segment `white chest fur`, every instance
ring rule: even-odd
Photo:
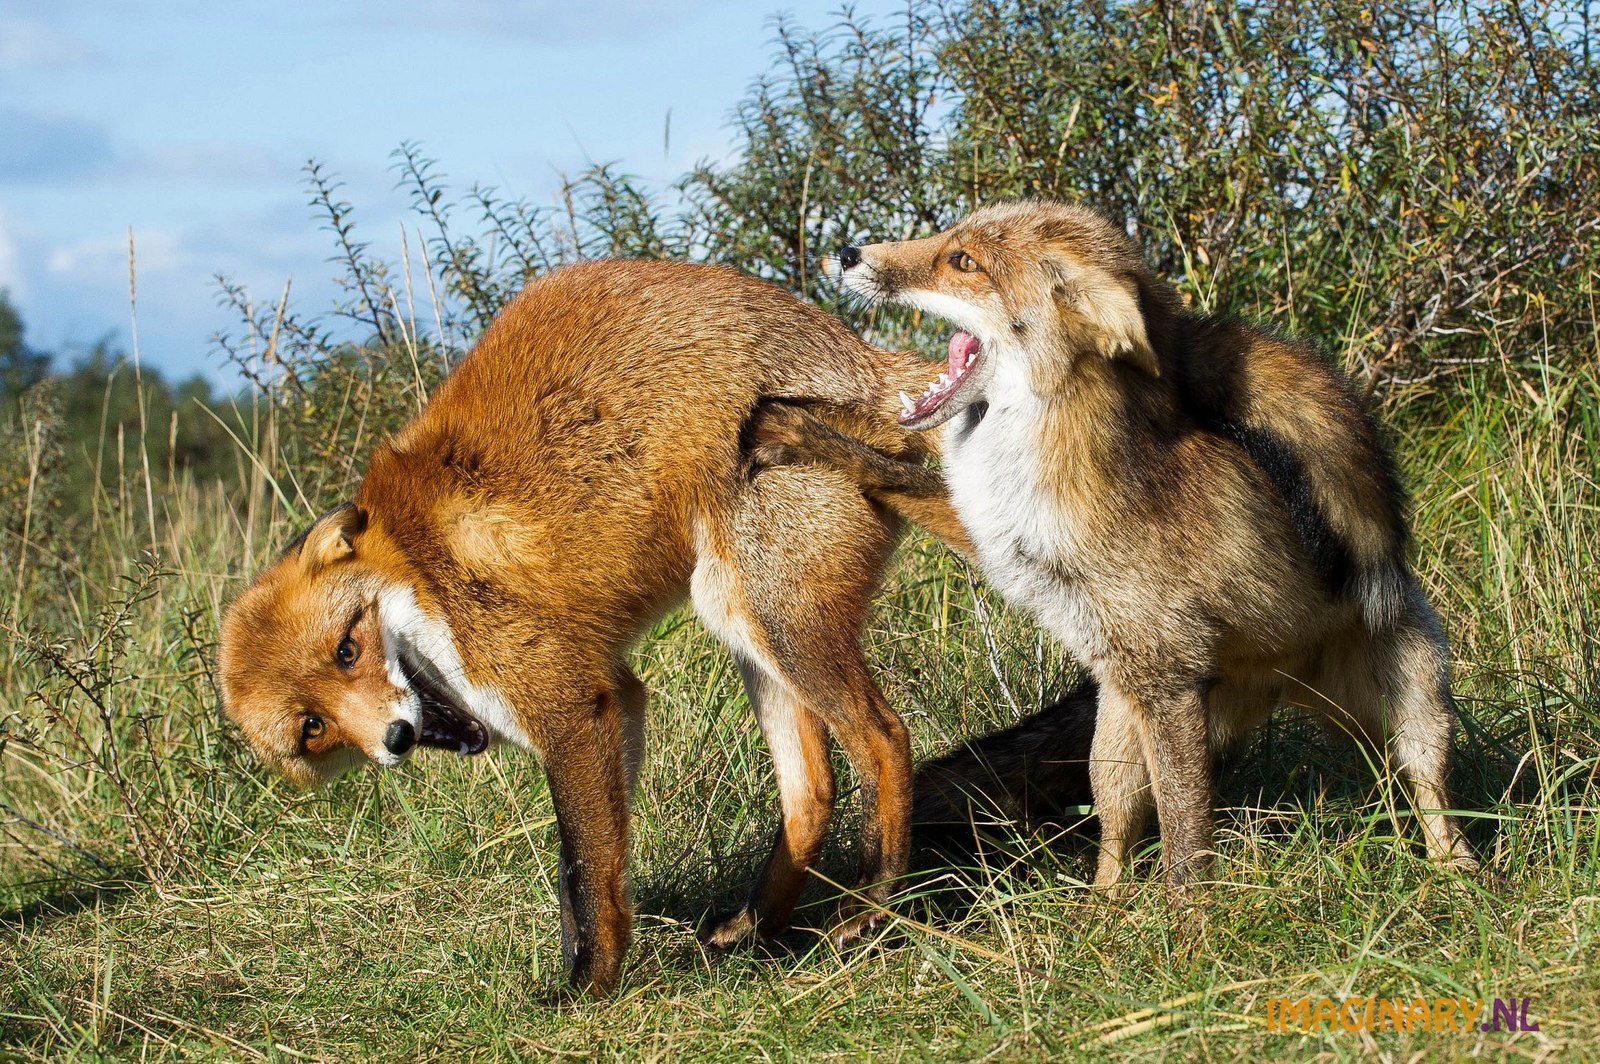
[[[991,403],[979,420],[975,407],[954,418],[944,432],[945,476],[953,505],[979,552],[979,561],[985,576],[1009,603],[1028,612],[1081,660],[1090,664],[1105,654],[1096,612],[1078,571],[1078,540],[1074,516],[1063,506],[1060,493],[1051,486],[1068,472],[1053,466],[1041,433],[1039,402],[1029,393],[1004,399],[991,392]]]
[[[438,679],[447,684],[460,703],[487,728],[493,740],[510,742],[529,750],[532,744],[504,696],[495,688],[470,682],[449,624],[443,619],[428,614],[420,608],[411,589],[402,586],[388,588],[379,594],[378,609],[382,625],[387,668],[392,682],[401,687],[409,687],[397,657],[403,651],[413,658],[427,662]]]

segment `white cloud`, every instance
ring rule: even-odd
[[[195,186],[253,184],[286,185],[296,182],[297,168],[266,148],[245,143],[215,142],[176,142],[136,148],[126,145],[99,119],[64,113],[29,110],[0,106],[0,184],[58,188],[75,184],[125,185],[135,181],[160,182]]]
[[[11,15],[0,15],[0,72],[32,68],[65,66],[87,62],[93,55],[93,50],[84,42],[57,28],[37,19]]]
[[[298,180],[298,167],[267,148],[237,143],[168,143],[149,151],[129,169],[129,178],[199,185],[253,184],[258,183],[279,187],[293,186]]]
[[[58,277],[126,277],[129,257],[128,238],[125,231],[118,236],[82,240],[57,244],[50,248],[45,258],[45,269]],[[158,229],[134,230],[134,262],[137,273],[153,273],[169,271],[183,264],[180,243],[172,233]]]

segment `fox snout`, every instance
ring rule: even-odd
[[[416,741],[416,731],[410,720],[400,719],[390,724],[384,736],[384,747],[390,753],[396,756],[402,756],[414,746]]]
[[[853,291],[874,301],[886,298],[889,293],[884,283],[885,279],[872,262],[865,260],[862,247],[852,244],[840,248],[835,257],[838,268],[838,280],[846,290]]]
[[[879,253],[894,245],[876,244],[863,246],[851,244],[840,248],[834,258],[838,265],[838,280],[845,290],[866,298],[869,302],[895,301],[904,287],[901,265],[891,255],[887,259]]]
[[[892,265],[881,262],[872,256],[875,250],[881,249],[883,245],[871,245],[863,246],[851,244],[840,248],[835,257],[838,266],[840,279],[849,287],[859,288],[862,284],[870,284],[874,291],[870,295],[874,298],[884,298],[890,294]]]

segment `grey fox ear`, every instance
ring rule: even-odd
[[[1120,278],[1102,270],[1079,268],[1057,285],[1056,294],[1084,324],[1090,342],[1104,357],[1126,359],[1153,376],[1159,376],[1159,364],[1149,333],[1139,293],[1134,278]]]
[[[304,536],[298,554],[300,561],[309,569],[319,569],[355,554],[353,539],[366,527],[367,519],[366,511],[349,502],[328,512],[318,519]]]

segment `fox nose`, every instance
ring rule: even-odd
[[[842,270],[849,270],[861,262],[860,248],[851,244],[841,248],[838,255]]]
[[[392,723],[387,730],[384,740],[384,746],[391,753],[395,755],[403,755],[415,745],[415,731],[410,721],[400,720]]]

